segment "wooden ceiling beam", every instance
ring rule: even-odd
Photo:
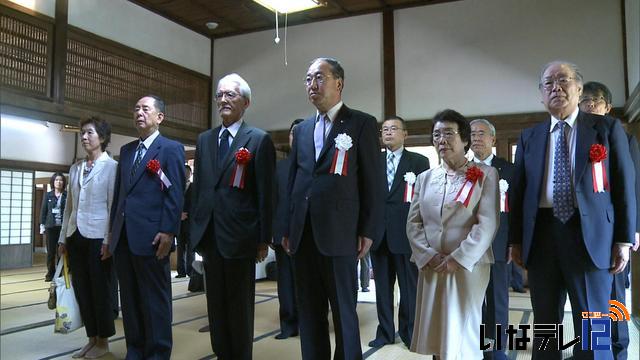
[[[182,19],[168,13],[153,6],[149,5],[146,1],[136,0],[128,0],[128,1],[156,14],[165,18],[182,26],[202,35],[209,37],[210,35],[204,28],[196,27]]]
[[[344,6],[341,2],[340,0],[330,0],[332,1],[327,1],[327,3],[335,5],[338,8],[347,16],[351,14],[351,12],[347,9]]]
[[[247,29],[241,25],[241,24],[234,20],[229,19],[228,17],[224,17],[220,16],[212,6],[210,1],[196,0],[193,2],[199,6],[203,7],[208,13],[212,15],[211,17],[211,21],[216,21],[219,25],[223,24],[232,28],[237,29],[241,31]],[[206,26],[203,23],[202,26]]]

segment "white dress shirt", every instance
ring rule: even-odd
[[[139,143],[141,142],[145,145],[140,149],[141,153],[141,160],[145,155],[147,151],[150,147],[155,139],[160,135],[159,130],[157,130],[149,136],[144,140],[139,139]],[[137,155],[137,150],[134,154],[132,164],[135,164],[135,162]]]
[[[229,127],[225,127],[223,124],[218,135],[218,146],[219,146],[223,132],[226,128],[228,130],[230,135],[228,136],[229,148],[230,148],[234,138],[235,138],[243,122],[243,118],[231,124]]]

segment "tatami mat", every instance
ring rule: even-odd
[[[0,276],[0,358],[4,360],[41,359],[71,359],[71,354],[83,346],[86,340],[84,328],[67,335],[53,334],[53,312],[46,307],[48,284],[43,281],[45,269],[42,265],[27,269],[1,271]],[[187,291],[188,279],[172,279],[173,301],[173,346],[172,359],[213,359],[208,333],[201,333],[197,331],[207,324],[205,296],[201,293],[191,293]],[[300,359],[300,347],[298,337],[280,341],[273,338],[278,332],[278,304],[275,281],[259,281],[256,286],[256,297],[254,359]],[[375,284],[372,280],[369,293],[359,292],[358,312],[360,321],[361,339],[365,358],[376,360],[408,360],[429,358],[411,353],[401,342],[378,349],[371,349],[366,344],[374,337],[377,324],[375,305]],[[528,294],[510,293],[510,323],[533,322]],[[122,324],[119,318],[116,322],[116,335],[111,338],[110,353],[102,359],[123,359],[126,353]],[[629,359],[638,359],[638,329],[630,322],[631,344],[629,351]],[[530,359],[530,351],[507,352],[510,359]],[[565,338],[572,336],[570,318],[569,312],[565,317],[565,329],[569,330]]]

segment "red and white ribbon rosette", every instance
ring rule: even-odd
[[[246,166],[254,156],[247,148],[242,147],[236,151],[235,155],[236,163],[233,170],[230,185],[240,189],[244,189],[246,174]]]
[[[160,163],[157,159],[152,159],[147,163],[146,168],[147,171],[152,174],[157,175],[161,182],[161,188],[163,191],[166,186],[167,189],[171,187],[172,185],[170,181],[166,176],[162,170]]]
[[[468,168],[465,175],[466,180],[456,197],[455,200],[461,202],[466,208],[468,205],[474,190],[476,182],[482,178],[484,174],[480,168],[476,166],[471,166],[473,167]]]
[[[345,176],[347,175],[348,163],[348,150],[352,147],[353,143],[351,137],[344,133],[338,135],[334,140],[337,151],[334,154],[330,170],[330,174],[335,174]]]
[[[411,203],[414,192],[414,185],[416,181],[416,177],[415,173],[411,172],[408,172],[404,174],[404,179],[406,183],[404,195],[404,202],[406,202]]]
[[[606,147],[601,144],[593,144],[590,149],[589,153],[590,159],[592,163],[592,170],[593,188],[594,192],[604,192],[609,190],[609,184],[607,178],[606,171],[603,162],[607,157],[607,151]]]
[[[500,202],[500,212],[507,213],[509,212],[508,201],[508,191],[509,185],[507,181],[503,179],[499,180]]]

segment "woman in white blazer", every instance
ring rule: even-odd
[[[108,338],[115,334],[115,330],[111,297],[112,259],[108,249],[109,237],[109,221],[116,175],[117,162],[109,157],[105,150],[110,140],[111,132],[111,125],[104,120],[94,117],[81,122],[81,141],[87,156],[73,165],[69,173],[70,181],[67,202],[64,212],[61,233],[58,243],[60,254],[68,253],[73,285],[88,339],[88,343],[79,351],[72,358],[97,358],[109,352]]]
[[[478,343],[483,301],[490,275],[490,264],[494,261],[491,246],[499,221],[499,200],[498,175],[495,168],[470,162],[464,157],[470,145],[470,126],[463,116],[452,110],[444,110],[434,116],[433,142],[442,160],[441,165],[421,173],[417,178],[407,221],[407,233],[412,249],[412,259],[419,269],[414,330],[410,349],[415,352],[435,355],[437,359],[482,359],[483,355]]]

